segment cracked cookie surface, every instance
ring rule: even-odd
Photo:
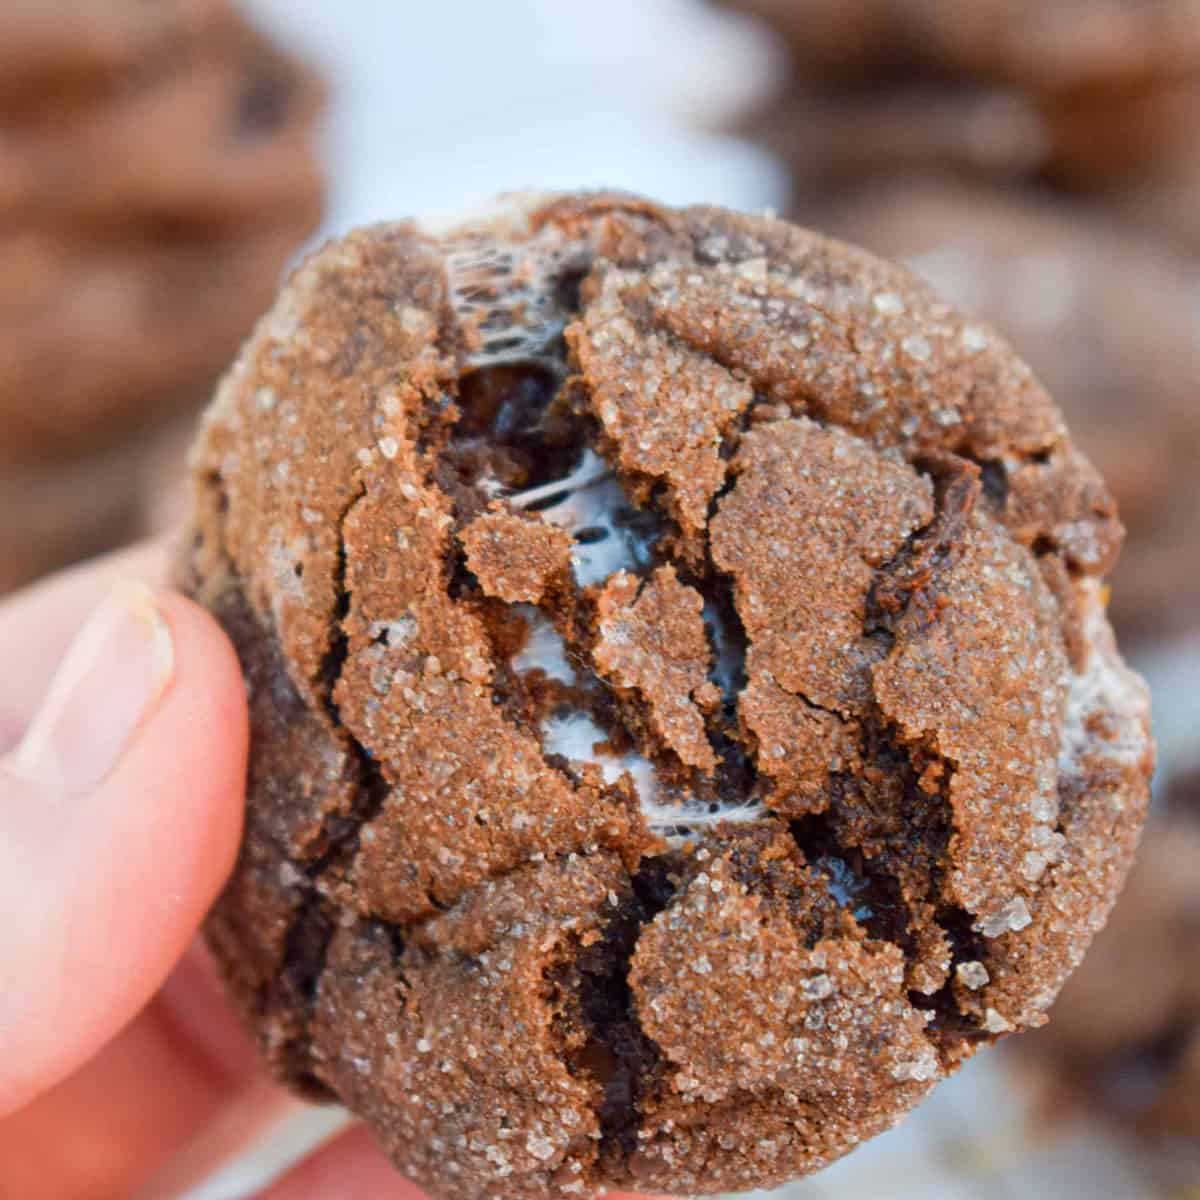
[[[1154,640],[1189,632],[1200,618],[1200,547],[1188,533],[1200,522],[1200,429],[1193,381],[1200,377],[1200,352],[1192,318],[1193,273],[1187,262],[1157,241],[1043,198],[952,184],[910,181],[867,189],[823,210],[830,229],[888,258],[908,264],[952,304],[999,329],[1016,343],[1064,411],[1074,436],[1096,464],[1116,498],[1129,538],[1112,580],[1111,620],[1123,639]]]
[[[669,210],[629,196],[521,197],[489,218],[436,234],[413,224],[378,226],[330,244],[300,267],[220,388],[194,454],[196,517],[179,575],[234,637],[249,682],[254,744],[242,856],[207,933],[270,1062],[293,1087],[340,1098],[369,1123],[399,1168],[437,1196],[571,1196],[618,1188],[686,1194],[768,1186],[821,1167],[894,1122],[964,1058],[1005,1031],[1037,1024],[1105,916],[1126,871],[1145,805],[1152,754],[1144,689],[1116,655],[1100,595],[1122,535],[1106,487],[1074,447],[1049,396],[995,333],[965,321],[899,268],[785,223],[709,209]]]

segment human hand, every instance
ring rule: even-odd
[[[176,1195],[291,1103],[257,1073],[255,1055],[226,1006],[194,932],[232,867],[240,831],[248,731],[244,688],[232,647],[211,617],[192,603],[163,589],[166,552],[161,545],[143,547],[70,572],[0,602],[0,913],[0,1189],[23,1200],[157,1200]],[[262,1200],[421,1200],[418,1191],[397,1176],[360,1129],[335,1140],[265,1192]]]

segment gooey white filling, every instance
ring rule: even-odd
[[[578,464],[565,478],[510,496],[508,502],[519,508],[534,507],[541,518],[586,538],[573,555],[574,575],[581,588],[601,582],[619,570],[637,570],[648,564],[655,535],[637,527],[636,514],[613,471],[593,451],[585,451]],[[663,786],[653,763],[641,753],[599,754],[595,748],[608,737],[585,710],[554,713],[542,722],[543,750],[579,764],[595,764],[610,785],[627,773],[635,787],[642,813],[651,829],[674,838],[687,837],[687,832],[726,821],[754,821],[766,814],[760,805],[724,806],[697,802]],[[569,661],[564,640],[545,615],[531,605],[518,608],[528,625],[527,641],[511,662],[517,673],[540,670],[549,677],[571,685],[580,685],[579,675]],[[705,612],[718,657],[714,678],[728,695],[732,690],[740,667],[740,654],[726,634],[716,610]],[[593,677],[582,686],[602,686]]]
[[[605,741],[607,735],[586,712],[573,711],[549,717],[542,725],[546,753],[558,754],[575,763],[594,763],[599,767],[606,783],[615,783],[624,773],[629,775],[637,792],[640,809],[651,831],[668,836],[668,840],[683,840],[692,832],[727,821],[741,822],[757,820],[766,814],[758,805],[725,806],[700,803],[663,786],[652,762],[636,752],[613,755],[597,754],[594,746]]]
[[[577,682],[577,674],[567,658],[565,642],[546,616],[533,605],[516,605],[516,611],[525,619],[528,633],[526,641],[519,652],[511,659],[511,665],[518,674],[539,669],[549,678],[571,685]]]
[[[541,518],[570,532],[576,539],[576,548],[572,555],[573,574],[580,588],[600,583],[619,570],[636,570],[647,564],[655,537],[635,528],[636,511],[629,502],[615,474],[600,457],[589,449],[584,451],[577,466],[563,479],[510,495],[507,502],[519,509],[535,509]]]
[[[552,285],[574,251],[550,230],[531,234],[526,217],[538,198],[520,197],[502,211],[441,233],[446,246],[451,301],[463,322],[474,323],[480,340],[469,356],[470,366],[481,367],[526,361],[552,361],[551,349],[566,319]],[[653,520],[632,505],[614,471],[590,448],[564,478],[503,497],[515,508],[538,513],[540,518],[568,531],[576,540],[571,567],[580,588],[602,583],[619,570],[642,571],[651,563],[653,545],[661,531]],[[544,750],[580,764],[595,763],[609,784],[627,773],[634,784],[642,811],[651,829],[678,838],[685,831],[726,821],[752,821],[766,815],[760,805],[706,805],[664,787],[652,762],[640,753],[604,754],[595,750],[608,736],[584,709],[555,713],[542,722]],[[579,685],[579,676],[567,656],[565,642],[544,614],[531,606],[519,607],[530,629],[525,644],[511,662],[517,673],[538,670],[566,684]],[[718,658],[713,678],[727,696],[734,692],[741,667],[739,651],[724,634],[718,613],[706,610],[705,618]],[[496,248],[506,230],[512,235],[508,245]],[[583,686],[603,686],[592,677]]]

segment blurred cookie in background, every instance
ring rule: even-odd
[[[911,44],[899,0],[726,0],[732,6],[761,19],[785,40],[799,74],[808,79],[831,82],[875,81],[878,77],[912,72],[920,58],[920,48]]]
[[[764,19],[788,41],[799,67],[809,74],[840,79],[904,72],[946,76],[967,74],[996,79],[1043,91],[1174,75],[1192,68],[1200,58],[1200,7],[1195,0],[969,0],[749,0],[738,0],[737,6]]]
[[[135,63],[115,79],[59,104],[55,95],[33,110],[11,111],[0,146],[5,183],[0,191],[0,222],[67,225],[81,234],[131,228],[135,223],[185,223],[197,229],[235,228],[263,219],[312,225],[320,215],[323,181],[313,150],[313,129],[323,107],[323,89],[317,77],[227,10],[226,21],[147,62]]]
[[[189,44],[228,20],[225,0],[85,0],[8,0],[0,10],[0,101],[10,107],[34,108],[39,90],[45,89],[51,96],[68,98],[116,83],[127,72],[172,50]]]
[[[1131,181],[1129,185],[1105,194],[1105,203],[1119,218],[1147,229],[1172,240],[1184,254],[1200,257],[1200,152],[1179,165],[1173,172],[1141,180]]]
[[[307,224],[244,230],[222,238],[138,239],[86,242],[50,231],[0,235],[0,403],[4,424],[0,464],[64,464],[163,426],[175,411],[194,408],[262,311],[282,267],[304,237]]]
[[[1194,130],[1200,126],[1200,87],[1190,80],[1146,94],[1118,91],[1079,101],[1070,96],[1043,102],[1006,87],[924,79],[901,81],[887,87],[816,87],[799,80],[755,110],[738,130],[776,155],[789,171],[798,201],[809,199],[834,185],[897,172],[956,173],[970,180],[1053,183],[1070,193],[1095,194],[1151,226],[1163,194],[1184,191],[1193,206],[1200,195],[1200,181],[1193,177]]]
[[[69,563],[104,552],[140,532],[143,523],[135,484],[144,448],[139,445],[117,445],[99,452],[74,458],[69,464],[0,464],[0,508],[9,518],[0,530],[0,595]]]
[[[891,7],[909,42],[930,68],[1000,80],[1043,94],[1128,85],[1172,78],[1195,68],[1200,59],[1200,6],[1193,0],[970,0],[892,0]]]
[[[156,439],[154,446],[140,459],[141,482],[139,492],[139,527],[149,537],[172,533],[182,526],[189,514],[191,501],[187,463],[191,446],[197,435],[197,423],[191,415],[186,415],[176,421]]]
[[[1165,810],[1147,829],[1135,865],[1121,897],[1085,959],[1054,1002],[1047,1027],[1014,1041],[1013,1050],[1049,1085],[1082,1107],[1095,1107],[1144,1133],[1200,1137],[1200,886],[1200,774],[1192,774],[1173,785]]]
[[[1200,79],[1195,70],[1181,77],[1052,93],[1039,99],[1038,110],[1048,147],[1042,171],[1048,180],[1068,190],[1118,198],[1124,191],[1146,181],[1163,183],[1188,173],[1189,165],[1196,161],[1195,131],[1200,125]]]
[[[795,64],[792,89],[751,118],[745,131],[772,147],[804,145],[814,125],[832,120],[833,129],[875,145],[890,139],[878,162],[885,169],[898,158],[925,159],[943,146],[942,169],[966,168],[1052,182],[1072,190],[1119,191],[1146,177],[1174,178],[1196,155],[1192,131],[1200,118],[1200,5],[1194,0],[875,0],[731,0],[738,7],[764,18],[786,41]],[[802,190],[823,163],[784,151]]]
[[[753,112],[741,130],[778,157],[788,171],[792,185],[792,207],[803,217],[805,206],[832,200],[872,179],[930,172],[1000,180],[1037,172],[1047,155],[1046,132],[1036,111],[1023,97],[1000,89],[984,89],[924,81],[899,85],[886,90],[847,87],[819,88],[800,81]]]
[[[1200,358],[1196,334],[1196,271],[1161,242],[1120,226],[1091,210],[1021,191],[975,188],[952,182],[923,180],[879,186],[797,213],[798,219],[907,264],[951,303],[996,327],[1018,349],[1065,412],[1068,422],[1114,492],[1129,535],[1113,580],[1111,614],[1122,635],[1144,643],[1200,627]]]
[[[178,422],[195,414],[276,290],[282,269],[321,219],[324,187],[317,146],[325,88],[312,70],[271,44],[223,0],[175,0],[160,4],[16,0],[0,9],[0,321],[0,477],[10,519],[0,545],[0,591],[136,535],[142,526],[140,489],[146,461],[161,451]]]

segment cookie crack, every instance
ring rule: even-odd
[[[299,1032],[291,1029],[284,1052],[289,1062],[289,1074],[315,1099],[328,1099],[333,1095],[314,1072],[311,1031],[320,981],[325,969],[328,951],[337,922],[330,906],[314,889],[307,889],[284,936],[284,950],[279,972],[269,986],[276,995],[266,1001],[268,1009],[298,1007],[305,1015]]]
[[[929,598],[936,575],[952,565],[965,539],[967,527],[982,491],[980,467],[958,455],[948,452],[932,452],[916,459],[914,465],[931,479],[934,487],[935,512],[932,520],[910,535],[897,553],[877,571],[867,597],[867,620],[864,626],[864,635],[883,633],[894,636],[894,628],[914,604],[922,606],[925,618],[931,622],[937,619],[936,604]]]
[[[947,443],[932,455],[959,457],[980,468],[984,495],[995,514],[1011,535],[1040,553],[1055,553],[1062,558],[1073,578],[1097,572],[1076,562],[1062,544],[1058,531],[1042,522],[1032,534],[1010,527],[1008,465],[1009,461],[1022,465],[1056,462],[1064,449],[1063,439],[1057,437],[1050,445],[1025,450],[1014,444],[1011,434],[998,446],[990,442],[976,450],[969,432],[957,443]],[[862,330],[807,294],[799,297],[788,294],[788,299],[799,299],[805,307],[827,324],[829,330],[841,341],[854,363],[864,370],[876,395],[890,405],[897,401],[885,373],[870,367],[870,352],[861,345]],[[773,396],[778,388],[760,371],[752,371],[721,343],[701,338],[687,329],[674,326],[660,313],[653,314],[653,328],[683,344],[706,355],[725,368],[748,376],[755,388]],[[826,390],[815,381],[798,395],[804,402],[805,415],[824,427],[837,428],[860,436],[864,430],[862,419],[839,419],[824,406]],[[968,412],[979,410],[978,383],[972,382],[955,402]],[[925,455],[905,445],[906,461],[919,467]],[[694,255],[692,260],[701,266],[710,265],[707,260]],[[1096,507],[1090,514],[1098,518],[1106,514]],[[797,382],[789,375],[788,384]]]
[[[865,707],[850,714],[820,703],[792,685],[784,690],[813,712],[834,717],[840,726],[853,728],[865,769],[860,773],[829,775],[825,807],[790,821],[791,834],[810,863],[823,872],[840,903],[863,925],[870,937],[896,945],[904,956],[913,982],[921,981],[930,932],[936,925],[956,960],[970,952],[969,921],[944,896],[945,858],[954,826],[949,796],[955,765],[943,757],[927,738],[915,743],[886,717],[874,692]],[[893,558],[875,569],[867,594],[862,630],[863,638],[883,643],[884,654],[896,653],[903,618],[910,625],[915,605],[922,621],[938,620],[936,580],[958,556],[979,491],[978,469],[954,455],[929,455],[918,466],[933,479],[935,504],[932,518],[910,534]],[[928,882],[917,882],[902,863],[925,863],[916,874]],[[929,1008],[931,1000],[914,989],[913,1002]]]
[[[935,512],[932,520],[911,535],[897,554],[878,571],[869,593],[864,635],[885,637],[893,655],[900,621],[916,610],[921,625],[932,624],[939,618],[935,584],[938,577],[953,565],[966,538],[968,525],[986,486],[982,466],[952,452],[933,452],[918,459],[916,464],[934,483]],[[913,1005],[936,1014],[929,1028],[943,1061],[954,1055],[957,1043],[985,1038],[975,1014],[963,1010],[954,994],[955,967],[988,956],[969,912],[948,898],[949,845],[957,829],[950,794],[959,763],[939,750],[931,737],[914,739],[903,736],[893,723],[882,718],[877,697],[870,735],[906,761],[909,774],[925,795],[936,801],[943,815],[940,850],[931,863],[927,901],[934,906],[933,923],[944,935],[951,957],[945,982],[933,994],[910,990]],[[911,967],[918,948],[913,931],[914,916],[910,903],[907,945],[900,945]],[[930,792],[929,781],[937,780],[937,790]]]
[[[333,726],[353,741],[341,720],[334,694],[348,655],[348,636],[344,625],[350,609],[350,591],[346,584],[348,564],[345,530],[347,523],[356,507],[365,499],[367,492],[365,481],[360,476],[355,479],[350,498],[334,518],[336,542],[335,561],[330,581],[334,596],[334,609],[332,619],[330,640],[322,659],[317,675],[320,684],[322,701]]]
[[[598,1086],[594,1112],[600,1134],[597,1157],[604,1178],[618,1178],[622,1167],[637,1150],[643,1119],[641,1104],[648,1097],[663,1060],[656,1043],[643,1031],[629,979],[641,932],[669,905],[678,885],[671,873],[671,856],[645,858],[630,879],[631,897],[609,924],[600,943],[590,947],[580,946],[572,967],[577,973],[576,1006],[586,1037],[581,1047],[568,1053],[567,1064],[573,1074],[588,1074]]]
[[[492,685],[505,721],[515,731],[531,735],[545,767],[576,789],[582,781],[561,754],[548,750],[542,726],[552,710],[568,707],[591,720],[602,735],[622,745],[630,740],[630,730],[615,716],[616,690],[596,672],[591,655],[591,637],[586,631],[589,607],[582,590],[573,580],[559,581],[555,594],[565,610],[558,621],[552,619],[555,614],[544,602],[525,606],[488,596],[466,566],[466,558],[460,547],[455,556],[448,589],[451,601],[480,617],[485,633],[486,650],[492,673]],[[560,644],[563,661],[576,679],[572,683],[542,678],[532,682],[526,678],[535,668],[519,671],[514,666],[515,655],[502,656],[498,646],[506,640],[505,622],[525,607],[538,614]],[[613,787],[604,787],[601,793],[610,803],[623,803]],[[456,520],[453,532],[456,541],[464,525]]]
[[[346,525],[357,507],[369,495],[366,483],[360,476],[356,481],[352,495],[336,518],[337,551],[332,581],[335,603],[330,642],[323,658],[318,678],[321,684],[321,697],[336,737],[353,758],[358,779],[348,812],[331,814],[325,818],[315,843],[321,848],[317,857],[305,864],[305,873],[315,884],[336,868],[350,868],[357,852],[359,836],[363,827],[379,813],[390,790],[380,765],[343,722],[335,696],[349,653],[349,640],[345,625],[351,606],[351,590],[347,586],[348,556],[345,533]]]
[[[525,681],[532,668],[513,669],[518,654],[503,655],[499,649],[513,640],[505,627],[520,606],[485,592],[478,579],[460,566],[451,599],[481,616],[488,633],[488,653],[507,722],[536,736],[543,762],[578,788],[586,779],[569,764],[598,764],[608,785],[601,790],[615,805],[627,803],[616,773],[631,768],[643,816],[651,830],[672,832],[671,805],[655,802],[661,770],[676,780],[694,776],[654,728],[653,712],[633,688],[616,688],[596,666],[595,597],[591,587],[624,569],[636,577],[639,595],[656,566],[669,562],[694,583],[696,576],[668,545],[678,532],[660,492],[646,489],[636,506],[629,496],[638,490],[640,476],[614,467],[599,452],[616,455],[597,428],[572,411],[572,435],[565,439],[556,424],[571,406],[573,390],[587,385],[585,379],[561,379],[555,389],[543,388],[537,405],[521,407],[519,422],[504,415],[517,403],[506,392],[521,393],[520,364],[502,365],[495,388],[482,377],[464,404],[462,447],[448,446],[453,458],[480,439],[480,413],[496,424],[500,434],[492,450],[502,471],[506,454],[531,459],[519,490],[501,486],[491,496],[516,512],[536,511],[542,519],[576,534],[576,549],[571,573],[555,583],[549,603],[544,597],[528,606],[546,626],[541,633],[556,640],[561,669],[571,675],[571,681]],[[431,481],[450,501],[455,517],[454,534],[458,539],[480,506],[480,497],[469,498],[436,462],[430,472]],[[679,810],[682,829],[701,817],[706,825],[714,822],[705,799],[704,812]],[[598,759],[584,743],[594,734],[593,742],[608,741],[613,753]],[[562,709],[562,737],[550,729]],[[598,554],[599,574],[588,563],[588,554]],[[596,541],[610,548],[595,551]],[[732,755],[732,743],[721,748]]]
[[[936,925],[955,963],[977,955],[969,917],[946,899],[943,875],[946,849],[954,828],[949,792],[955,767],[929,743],[911,744],[884,715],[872,690],[864,710],[850,713],[820,702],[791,680],[787,688],[775,683],[812,713],[836,718],[838,726],[852,728],[868,768],[902,782],[906,792],[887,802],[900,808],[892,813],[873,809],[871,794],[856,795],[856,776],[830,775],[825,808],[791,822],[791,834],[808,861],[821,871],[840,904],[863,924],[869,936],[898,946],[916,983],[924,979],[937,990],[934,1002],[914,989],[913,996],[924,1007],[940,1007],[939,1025],[945,1030],[950,1024],[946,1001],[954,997],[924,970],[931,932]],[[936,452],[920,457],[913,466],[932,479],[935,502],[932,517],[911,533],[890,560],[874,568],[864,605],[863,637],[880,645],[884,655],[894,651],[902,619],[918,610],[922,621],[938,620],[937,578],[957,560],[981,489],[980,469],[956,455]],[[753,733],[739,720],[738,741],[754,754],[748,785],[763,791],[763,776]],[[913,854],[898,842],[913,839],[927,883],[919,884],[900,865]],[[772,788],[763,795],[764,806],[772,810]],[[745,686],[744,680],[732,700],[736,706]],[[737,600],[727,579],[731,605]]]

